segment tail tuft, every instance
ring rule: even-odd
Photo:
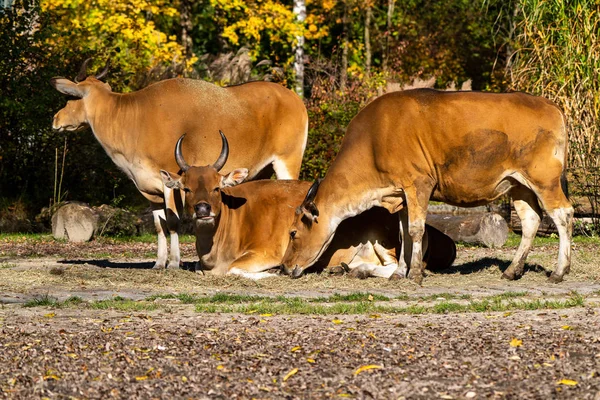
[[[568,180],[567,182],[566,172],[563,171],[562,176],[561,174],[560,181],[561,187],[565,196],[569,199]]]

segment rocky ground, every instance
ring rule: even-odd
[[[0,395],[4,398],[99,398],[239,398],[275,399],[286,398],[414,398],[418,399],[501,398],[529,399],[570,398],[600,400],[600,281],[599,244],[575,243],[572,273],[561,285],[548,284],[545,277],[553,267],[558,249],[556,243],[537,245],[531,255],[525,277],[513,283],[499,279],[515,249],[488,249],[460,247],[456,266],[444,273],[428,274],[422,287],[407,282],[312,275],[297,280],[281,277],[256,282],[238,278],[202,276],[183,270],[151,271],[153,244],[105,241],[76,245],[26,237],[0,241]],[[372,303],[360,301],[350,314],[342,306],[353,301],[341,300],[326,311],[308,312],[306,308],[287,308],[280,312],[259,311],[281,300],[265,301],[265,297],[282,295],[289,299],[308,299],[359,292],[376,296]],[[262,296],[263,300],[245,308],[232,298],[226,308],[204,303],[201,307],[181,301],[181,295],[208,296],[222,293]],[[136,300],[123,307],[97,301],[118,296]],[[496,307],[483,307],[481,312],[470,312],[469,304],[480,304],[497,297]],[[193,243],[182,244],[187,266],[193,261]],[[76,295],[78,302],[59,303]],[[380,312],[374,307],[383,304],[389,312]],[[180,299],[168,299],[166,294],[180,295]]]

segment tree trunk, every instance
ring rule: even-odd
[[[392,22],[393,13],[394,13],[395,0],[388,0],[387,21],[387,25],[385,39],[385,46],[382,66],[384,71],[386,71],[388,67],[389,48],[391,32]]]
[[[369,1],[366,5],[365,26],[364,34],[365,46],[365,67],[366,75],[370,77],[371,63],[371,54],[370,31],[370,26],[372,15],[372,7]]]
[[[297,41],[297,45],[295,51],[295,60],[294,64],[295,78],[296,82],[295,87],[296,92],[302,99],[304,92],[304,45],[305,39],[303,34],[296,37]],[[299,25],[303,25],[306,17],[306,5],[305,0],[294,0],[293,10]]]
[[[348,59],[349,34],[348,21],[348,9],[347,0],[344,3],[343,17],[342,21],[343,27],[342,53],[341,65],[340,78],[340,89],[343,93],[346,91],[347,81]]]
[[[451,215],[444,215],[428,214],[427,219],[427,224],[431,225],[457,242],[462,242],[474,244],[481,244],[487,247],[501,247],[506,242],[508,235],[508,225],[504,219],[498,214],[494,213],[483,213],[481,214]]]
[[[180,18],[181,34],[182,46],[183,44],[186,59],[190,59],[193,54],[193,42],[191,34],[193,27],[191,16],[192,13],[190,0],[180,0]]]

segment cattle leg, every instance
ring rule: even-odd
[[[264,257],[260,256],[253,252],[247,252],[230,264],[227,271],[227,275],[237,275],[256,280],[257,279],[261,279],[267,277],[278,276],[275,274],[263,272],[277,266],[281,263],[281,260],[277,260],[265,259]]]
[[[531,190],[523,186],[519,186],[511,191],[511,196],[513,199],[514,206],[522,225],[522,238],[519,246],[511,264],[502,274],[502,278],[513,280],[520,278],[523,274],[525,261],[529,252],[538,229],[542,216],[542,211],[539,206],[536,195]]]
[[[408,232],[408,211],[407,207],[403,207],[398,213],[399,219],[399,226],[400,254],[398,258],[398,267],[392,274],[390,277],[391,280],[402,279],[406,278],[412,254],[412,241],[406,233]]]
[[[573,208],[570,206],[547,210],[547,212],[553,220],[558,230],[559,234],[560,244],[558,261],[558,265],[555,271],[550,275],[549,280],[556,283],[561,282],[565,273],[570,273],[571,255],[571,248],[573,224],[573,218],[574,212]]]
[[[180,227],[180,215],[182,215],[184,203],[184,197],[180,190],[167,188],[165,186],[164,191],[166,214],[166,223],[170,236],[171,247],[169,260],[167,268],[171,268],[176,269],[180,268],[181,259],[178,234]]]
[[[165,233],[167,229],[166,224],[166,220],[164,206],[163,204],[151,203],[155,228],[157,233],[158,239],[158,243],[157,260],[153,268],[156,269],[162,269],[166,267],[167,255],[167,241]]]
[[[298,179],[299,175],[300,167],[300,163],[295,160],[284,160],[276,157],[272,164],[276,175],[277,179]]]
[[[408,278],[420,285],[422,283],[424,266],[423,259],[423,238],[425,231],[425,225],[427,205],[431,192],[422,187],[418,193],[415,187],[411,187],[410,190],[405,189],[406,205],[399,213],[401,222],[400,227],[400,240],[402,241],[401,252],[401,256],[399,262],[399,270],[403,259],[408,266]],[[406,233],[406,214],[408,217],[408,236]],[[409,249],[412,250],[409,255]]]

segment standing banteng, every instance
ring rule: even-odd
[[[375,206],[381,206],[400,214],[400,234],[403,245],[399,268],[393,277],[405,277],[408,268],[408,276],[420,284],[422,280],[422,243],[428,202],[432,199],[463,207],[486,204],[504,194],[510,194],[523,227],[523,237],[512,263],[502,276],[508,279],[516,279],[523,274],[525,260],[539,225],[543,208],[554,221],[559,231],[560,245],[557,267],[550,277],[551,282],[560,282],[570,269],[573,209],[566,195],[565,167],[568,141],[564,115],[555,104],[546,99],[521,93],[499,94],[472,92],[442,92],[423,89],[386,94],[365,107],[350,123],[338,155],[319,186],[315,184],[299,208],[290,232],[289,244],[283,261],[285,270],[297,277],[324,252],[340,222]]]
[[[300,98],[289,90],[277,84],[266,82],[254,82],[223,88],[204,81],[178,78],[161,81],[136,92],[126,94],[112,93],[110,85],[99,80],[106,74],[106,69],[97,76],[86,76],[87,59],[74,83],[62,77],[52,78],[51,83],[59,92],[79,98],[71,101],[54,116],[53,129],[73,131],[89,126],[109,156],[133,181],[140,192],[151,202],[158,239],[158,258],[154,268],[165,268],[167,260],[167,248],[166,229],[171,232],[171,251],[168,266],[178,267],[180,262],[178,235],[178,215],[167,219],[164,208],[164,196],[160,170],[179,170],[172,153],[181,131],[188,133],[184,147],[189,161],[197,165],[208,165],[213,154],[219,152],[222,143],[217,136],[205,134],[221,129],[231,132],[229,138],[233,149],[222,171],[227,172],[241,166],[249,168],[248,178],[253,178],[268,165],[272,166],[278,179],[297,179],[307,138],[308,119],[306,109]]]

